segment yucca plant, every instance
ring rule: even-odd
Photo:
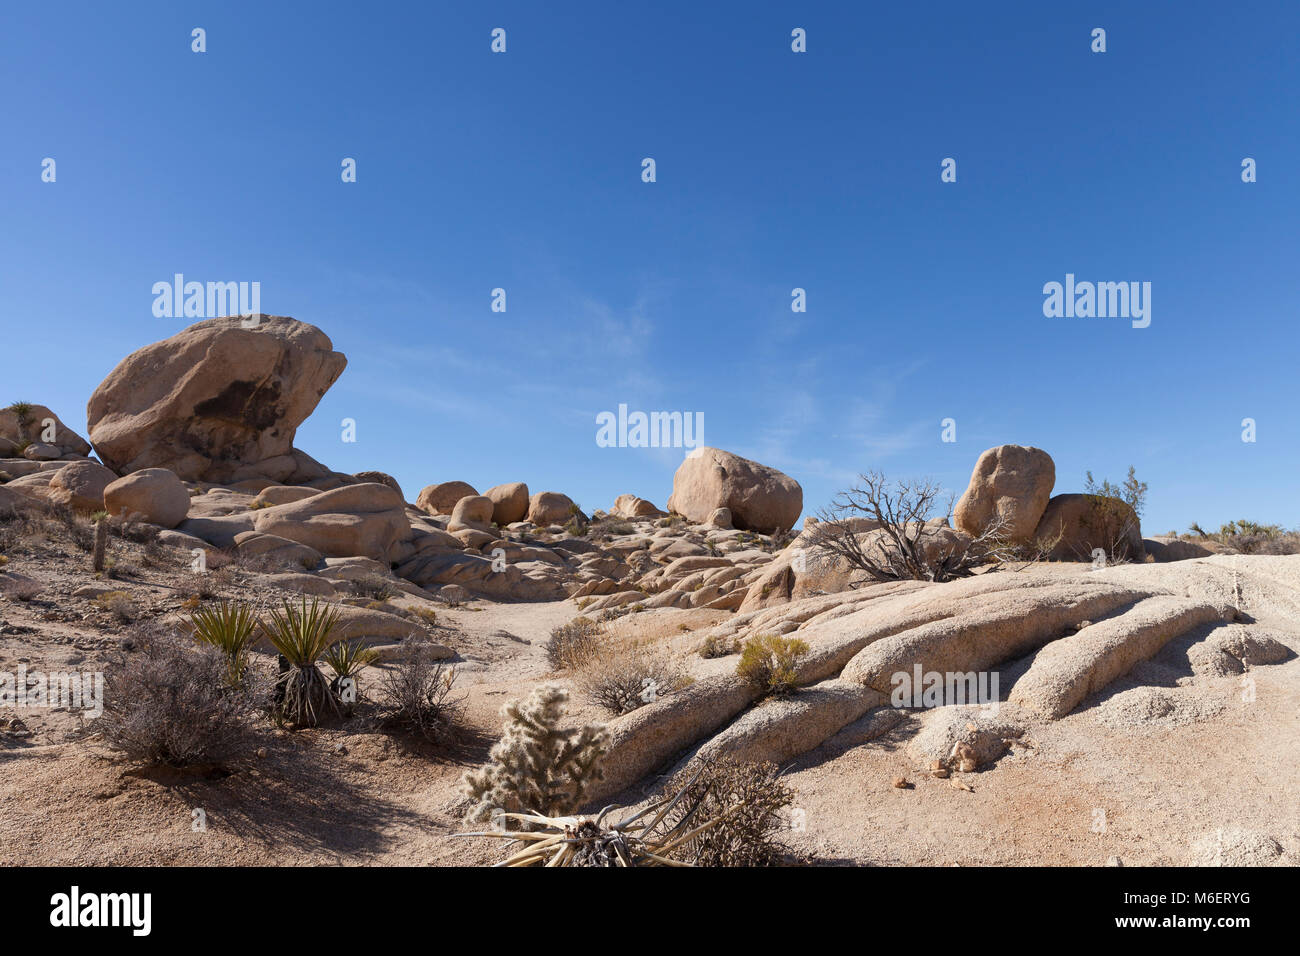
[[[248,656],[256,629],[257,621],[251,607],[245,604],[222,601],[218,606],[196,610],[190,617],[195,639],[218,649],[225,655],[230,683],[234,686],[243,680],[248,664]]]
[[[545,866],[550,867],[612,867],[657,866],[690,867],[694,864],[685,858],[693,841],[727,821],[734,814],[742,810],[745,803],[737,802],[723,812],[693,826],[692,821],[704,800],[697,796],[694,805],[682,808],[675,820],[668,817],[687,796],[687,792],[699,777],[699,773],[673,798],[661,800],[617,823],[607,823],[606,818],[613,808],[608,806],[596,816],[547,816],[531,813],[498,813],[494,819],[500,829],[457,834],[462,837],[482,837],[511,840],[524,846],[494,866],[503,867]],[[512,820],[530,828],[524,831],[506,830]],[[643,820],[654,813],[654,818],[647,823]],[[712,790],[706,786],[704,796]]]
[[[304,595],[299,606],[284,600],[282,609],[271,611],[269,619],[261,622],[262,628],[270,642],[284,659],[285,667],[278,680],[275,697],[279,716],[298,726],[315,726],[324,713],[339,714],[339,701],[316,663],[332,644],[331,633],[339,621],[339,611],[326,605],[322,606],[314,597],[309,605]]]
[[[325,653],[323,659],[336,675],[329,683],[331,691],[342,701],[345,711],[350,712],[356,700],[356,675],[379,658],[379,652],[358,642],[338,641],[330,646]],[[353,691],[352,700],[347,699],[343,692],[346,681],[350,681]]]

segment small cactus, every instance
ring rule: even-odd
[[[95,526],[93,549],[93,571],[98,572],[103,572],[105,567],[105,561],[109,532],[109,525],[105,515],[96,521]]]

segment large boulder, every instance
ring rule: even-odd
[[[401,550],[400,546],[413,535],[401,496],[385,484],[363,483],[330,490],[301,500],[258,510],[253,521],[254,530],[304,544],[329,557],[363,556],[386,562],[394,561]],[[197,528],[194,533],[206,538]]]
[[[623,518],[657,517],[663,514],[652,502],[631,494],[622,494],[617,497],[612,510],[613,514]]]
[[[49,486],[48,498],[53,504],[69,506],[75,510],[93,513],[104,509],[104,491],[109,485],[118,480],[116,475],[98,462],[87,460],[69,463],[52,474]],[[188,491],[186,505],[188,509]]]
[[[1034,535],[1035,542],[1046,549],[1046,557],[1051,560],[1074,561],[1092,561],[1094,549],[1101,549],[1109,560],[1142,560],[1145,554],[1138,516],[1128,504],[1119,499],[1089,494],[1061,494],[1050,499]]]
[[[529,506],[529,490],[525,482],[512,482],[495,486],[484,492],[484,496],[493,502],[492,522],[502,527],[514,522],[523,520],[527,514]]]
[[[531,497],[527,516],[527,520],[540,527],[566,523],[578,512],[575,503],[565,494],[554,492],[539,492]]]
[[[1008,541],[1022,542],[1032,538],[1048,502],[1055,482],[1055,465],[1049,454],[1039,448],[1009,444],[987,449],[976,462],[968,487],[957,503],[953,515],[956,528],[976,538],[998,520],[1004,523],[1002,533]]]
[[[52,410],[42,405],[27,403],[16,403],[0,410],[0,457],[17,456],[19,447],[27,445],[45,445],[53,447],[57,453],[51,457],[56,458],[90,455],[91,447],[87,441],[64,424]]]
[[[186,519],[191,501],[188,488],[172,471],[162,468],[149,468],[134,472],[110,483],[103,490],[104,509],[114,516],[122,515],[169,529],[175,528]]]
[[[184,480],[223,482],[262,477],[289,484],[319,478],[320,465],[295,452],[293,441],[296,430],[343,371],[347,361],[322,331],[311,325],[282,316],[262,316],[249,328],[244,318],[233,316],[202,321],[126,357],[93,393],[87,407],[91,442],[106,465],[119,473],[164,466]]]
[[[693,449],[674,474],[673,492],[667,503],[668,510],[697,523],[704,523],[716,509],[726,508],[730,511],[733,525],[736,529],[771,533],[789,530],[797,520],[803,508],[802,488],[797,481],[775,469],[719,449],[707,447]]]
[[[402,490],[396,479],[386,473],[378,471],[362,471],[364,472],[355,473],[352,477],[363,483],[378,483],[383,484],[391,488],[404,498]]]
[[[486,496],[471,495],[463,498],[455,505],[447,525],[447,531],[451,533],[467,530],[487,531],[491,524],[494,511],[494,503]]]
[[[431,515],[449,515],[460,500],[468,496],[477,496],[478,492],[474,487],[463,481],[449,481],[426,486],[419,493],[416,500],[417,507]]]

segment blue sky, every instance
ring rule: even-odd
[[[452,479],[565,491],[590,511],[628,491],[664,504],[682,450],[597,447],[595,415],[625,402],[631,409],[703,412],[705,442],[779,467],[803,483],[807,514],[864,469],[935,478],[960,493],[981,450],[1005,442],[1040,445],[1056,459],[1058,492],[1082,490],[1084,470],[1119,480],[1131,463],[1150,486],[1146,532],[1246,518],[1300,525],[1296,305],[1300,298],[1300,193],[1295,184],[1300,108],[1300,4],[1187,2],[931,4],[558,4],[145,3],[8,5],[1,16],[0,277],[5,295],[3,400],[41,401],[84,432],[86,399],[121,357],[188,324],[152,315],[152,285],[180,272],[197,281],[260,281],[262,308],[321,326],[350,365],[299,433],[298,445],[336,470],[388,470],[412,499],[423,484]],[[1043,317],[1043,284],[1078,279],[1152,282],[1152,323]],[[341,158],[357,159],[357,183],[340,182]],[[489,51],[492,28],[507,29],[507,53]],[[792,28],[807,30],[808,53],[790,52]],[[1107,29],[1107,53],[1090,52],[1092,28]],[[790,312],[792,288],[807,289],[807,313]],[[207,30],[207,53],[191,53],[191,28]],[[1258,183],[1241,182],[1242,158],[1257,159]],[[939,182],[944,157],[957,159],[957,183]],[[508,312],[490,311],[492,288],[506,288]],[[657,183],[641,182],[642,157],[657,160]],[[57,160],[57,183],[41,182],[42,158]],[[357,443],[341,442],[343,418],[357,420]],[[941,420],[957,420],[957,442],[941,442]],[[1257,442],[1240,441],[1244,417],[1257,420]]]

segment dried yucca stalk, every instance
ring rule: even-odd
[[[463,837],[491,837],[525,844],[495,867],[545,866],[608,867],[657,866],[690,867],[692,863],[674,858],[674,854],[687,849],[693,839],[723,822],[745,804],[738,803],[705,823],[692,828],[690,822],[696,810],[705,803],[701,797],[671,828],[656,833],[670,812],[686,794],[689,785],[671,799],[658,802],[615,824],[605,824],[606,818],[614,808],[606,807],[596,816],[546,816],[528,813],[500,813],[493,817],[504,827],[510,819],[529,824],[531,829],[524,831],[481,831],[457,834]],[[649,823],[641,822],[654,811],[658,811]]]

